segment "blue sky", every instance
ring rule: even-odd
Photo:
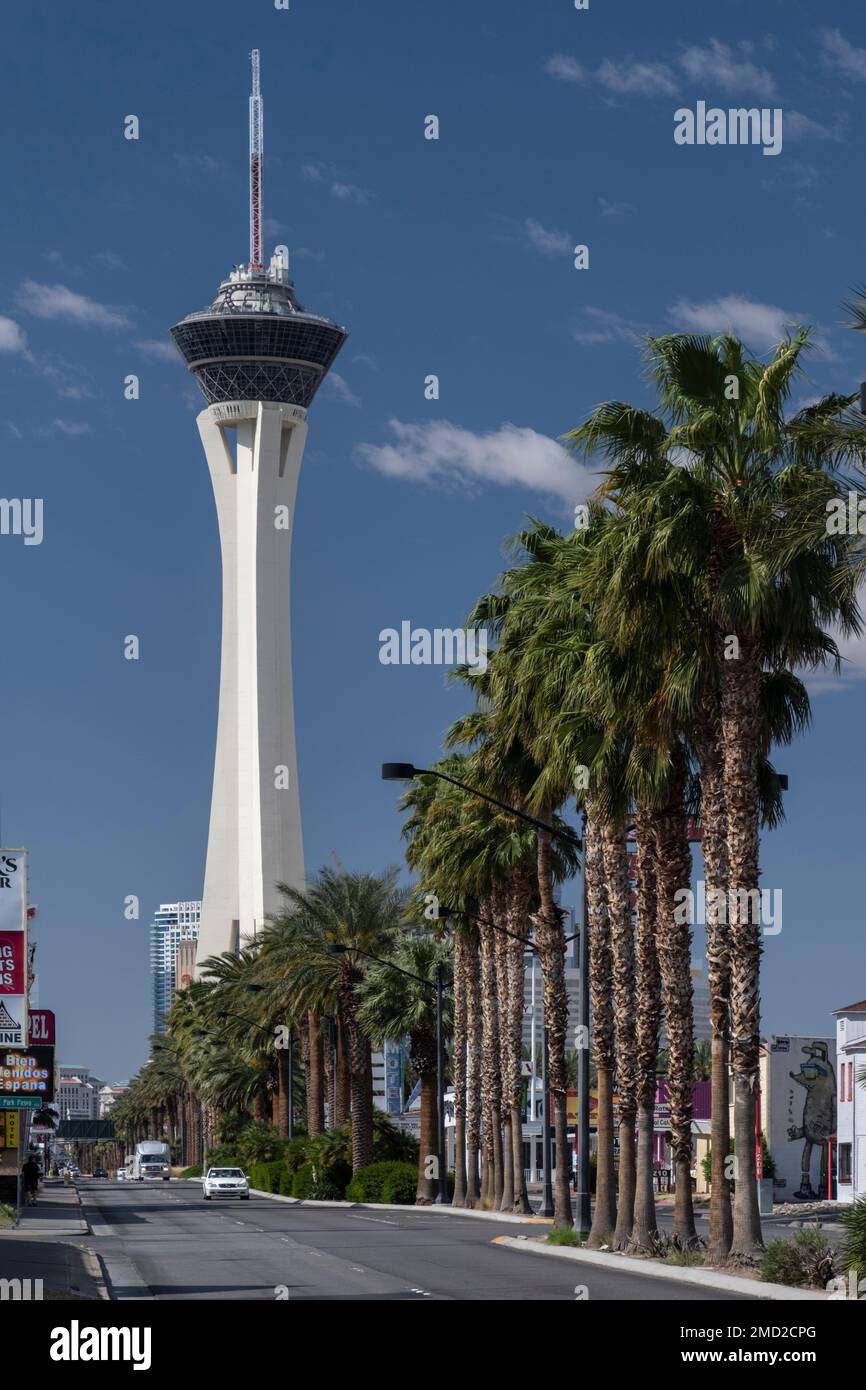
[[[30,58],[5,65],[1,138],[6,192],[0,284],[0,427],[4,497],[44,498],[44,543],[0,536],[7,639],[0,680],[3,725],[2,842],[30,848],[32,899],[38,904],[40,1003],[58,1012],[61,1058],[119,1081],[144,1061],[150,1014],[147,925],[157,903],[201,895],[219,678],[219,549],[211,490],[193,419],[201,403],[192,380],[168,350],[167,327],[211,299],[220,278],[247,255],[246,120],[249,48],[263,52],[266,247],[286,242],[301,302],[348,325],[352,336],[313,408],[294,533],[292,617],[305,861],[378,869],[402,857],[393,790],[377,778],[382,759],[431,760],[464,699],[438,668],[381,666],[377,635],[384,626],[454,627],[503,566],[502,544],[530,513],[564,526],[592,480],[555,442],[602,398],[648,400],[640,365],[640,335],[678,328],[737,331],[763,353],[791,320],[815,324],[819,346],[797,399],[853,388],[866,373],[866,344],[844,326],[843,299],[866,274],[861,140],[866,104],[866,17],[855,3],[730,2],[710,15],[686,0],[593,0],[587,13],[562,0],[360,6],[348,0],[236,3],[16,7],[5,21],[9,50]],[[866,994],[861,923],[864,645],[853,644],[846,682],[815,695],[813,732],[777,761],[791,775],[787,823],[763,847],[764,883],[784,890],[784,931],[766,943],[764,1025],[768,1033],[822,1031],[832,1009]],[[783,152],[674,145],[674,110],[696,104],[783,108]],[[141,400],[123,400],[123,377],[140,374]],[[574,244],[590,246],[590,270],[573,269]],[[127,633],[140,636],[141,660],[122,659]],[[423,139],[424,116],[439,115],[440,141]],[[126,922],[122,902],[137,893],[142,920]],[[123,139],[125,115],[140,117],[140,140]],[[440,376],[440,400],[423,399],[427,374]]]

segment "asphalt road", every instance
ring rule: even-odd
[[[728,1295],[683,1284],[541,1258],[491,1244],[497,1235],[537,1234],[540,1228],[429,1213],[415,1209],[381,1212],[291,1205],[263,1198],[203,1200],[198,1183],[130,1183],[84,1180],[78,1185],[93,1234],[88,1241],[106,1263],[113,1297],[122,1299],[337,1300],[575,1300],[575,1285],[587,1285],[590,1300],[731,1301]]]

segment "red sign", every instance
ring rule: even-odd
[[[24,933],[4,931],[0,933],[0,995],[24,995]]]
[[[55,1042],[55,1014],[50,1010],[30,1009],[28,1015],[28,1036],[29,1044],[41,1044],[54,1046]]]

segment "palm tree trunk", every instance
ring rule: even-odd
[[[507,1100],[510,1122],[509,1126],[512,1149],[512,1208],[515,1213],[532,1214],[532,1209],[528,1197],[523,1157],[521,1096],[523,1083],[521,1068],[525,998],[525,970],[524,943],[509,936],[506,941],[507,996],[508,1002],[508,1031],[512,1040]],[[531,893],[531,880],[528,872],[515,876],[510,895],[507,914],[509,930],[516,936],[526,937]]]
[[[587,815],[584,842],[584,871],[586,875],[593,1055],[598,1077],[596,1200],[588,1245],[596,1249],[611,1240],[616,1227],[616,1205],[613,1148],[613,1075],[615,1063],[613,999],[613,972],[608,909],[605,887],[602,843],[593,806],[587,799],[585,806]]]
[[[369,1166],[374,1159],[372,1100],[370,1081],[370,1052],[369,1041],[362,1031],[357,1019],[356,1004],[356,990],[364,975],[357,967],[347,960],[341,966],[338,982],[339,1005],[346,1032],[351,1081],[351,1120],[353,1173]]]
[[[759,885],[758,730],[761,671],[761,658],[757,640],[749,635],[739,635],[739,659],[721,662],[721,719],[728,858],[728,908],[731,967],[731,1055],[734,1090],[734,1134],[736,1158],[731,1263],[753,1265],[764,1248],[758,1204],[755,1139],[755,1099],[760,1067],[760,913],[755,902]]]
[[[619,1155],[616,1229],[612,1248],[623,1251],[629,1243],[633,1227],[636,1177],[635,1166],[635,1128],[637,1108],[636,1012],[634,931],[631,910],[627,852],[624,825],[605,820],[601,828],[603,855],[611,935],[617,1052],[617,1079],[619,1099]]]
[[[467,1095],[466,1099],[467,1121],[466,1135],[467,1165],[466,1202],[467,1207],[475,1207],[480,1199],[479,1178],[480,1123],[481,1111],[481,1049],[482,1015],[479,953],[476,945],[473,941],[466,944],[465,966],[467,990],[466,1009],[467,1051]]]
[[[307,1070],[307,1128],[309,1136],[324,1133],[323,1047],[321,1031],[318,1016],[310,1009],[307,1014],[308,1055]]]
[[[656,1070],[660,1025],[660,977],[655,935],[657,914],[656,903],[655,838],[649,813],[639,802],[636,813],[636,876],[637,916],[636,1043],[638,1140],[634,1216],[631,1247],[637,1250],[652,1250],[658,1235],[654,1195],[654,1172],[653,1159]]]
[[[289,1123],[291,1102],[290,1083],[289,1052],[287,1048],[277,1048],[277,1062],[279,1085],[278,1127],[281,1137],[288,1137],[290,1127]]]
[[[466,955],[469,947],[462,930],[458,929],[454,935],[453,958],[453,1012],[452,1065],[454,1100],[454,1138],[455,1156],[454,1160],[455,1182],[452,1206],[467,1207],[466,1126],[467,1044],[467,984]]]
[[[721,731],[712,713],[713,705],[708,698],[700,714],[696,742],[700,765],[701,797],[702,850],[705,885],[708,980],[711,1008],[711,1181],[708,1248],[705,1259],[707,1265],[724,1265],[727,1261],[732,1241],[733,1229],[730,1192],[726,1171],[730,1134],[728,1070],[728,1042],[730,1023],[730,953],[726,911],[720,911],[720,903],[727,904],[728,874],[723,769],[719,744]]]
[[[336,1122],[338,1126],[345,1124],[349,1118],[350,1110],[350,1079],[344,1025],[338,1015],[337,1022],[337,1063],[336,1086]]]
[[[691,963],[691,931],[679,893],[690,889],[692,864],[683,799],[685,773],[683,752],[678,745],[673,751],[675,772],[669,800],[655,816],[658,930],[658,951],[662,985],[663,1007],[668,1040],[668,1083],[675,1185],[674,1241],[684,1248],[695,1248],[698,1243],[694,1220],[691,1183],[694,1045]]]
[[[418,1178],[416,1193],[416,1205],[430,1205],[435,1201],[438,1189],[438,1176],[430,1159],[438,1154],[438,1128],[435,1039],[427,1038],[422,1057],[422,1049],[414,1039],[412,1049],[413,1061],[420,1080],[421,1113]]]
[[[499,1066],[500,1074],[502,1137],[502,1191],[497,1205],[500,1210],[513,1211],[514,1193],[513,1148],[511,1130],[511,1082],[514,1066],[514,1037],[511,1025],[508,971],[508,956],[509,938],[501,931],[495,931],[495,968],[498,1008],[500,1044]],[[505,896],[499,893],[493,901],[496,925],[503,925],[508,916]]]
[[[483,1138],[486,1162],[487,1192],[482,1194],[485,1201],[498,1209],[502,1193],[502,1144],[500,1111],[501,1105],[501,1084],[499,1068],[500,1043],[496,973],[496,954],[495,933],[488,924],[479,927],[481,947],[482,1036],[482,1104],[484,1116]],[[481,914],[489,922],[490,904],[485,903]]]
[[[553,872],[550,837],[547,831],[537,831],[537,874],[540,908],[534,918],[537,947],[541,963],[544,1003],[544,1015],[548,1038],[549,1085],[554,1099],[555,1156],[554,1207],[554,1226],[573,1228],[574,1223],[569,1184],[570,1158],[567,1131],[567,1102],[568,1080],[566,1057],[566,1041],[568,1021],[568,1002],[565,978],[562,915],[555,902],[553,894]],[[548,822],[553,808],[545,807],[539,814],[539,820]]]
[[[336,1075],[334,1033],[335,1025],[329,1019],[328,1024],[323,1033],[323,1058],[325,1077],[325,1089],[327,1097],[327,1116],[328,1130],[336,1129]]]

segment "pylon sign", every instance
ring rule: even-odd
[[[0,849],[0,1046],[22,1047],[27,1043],[26,991],[23,964],[27,957],[27,851],[15,849]]]

